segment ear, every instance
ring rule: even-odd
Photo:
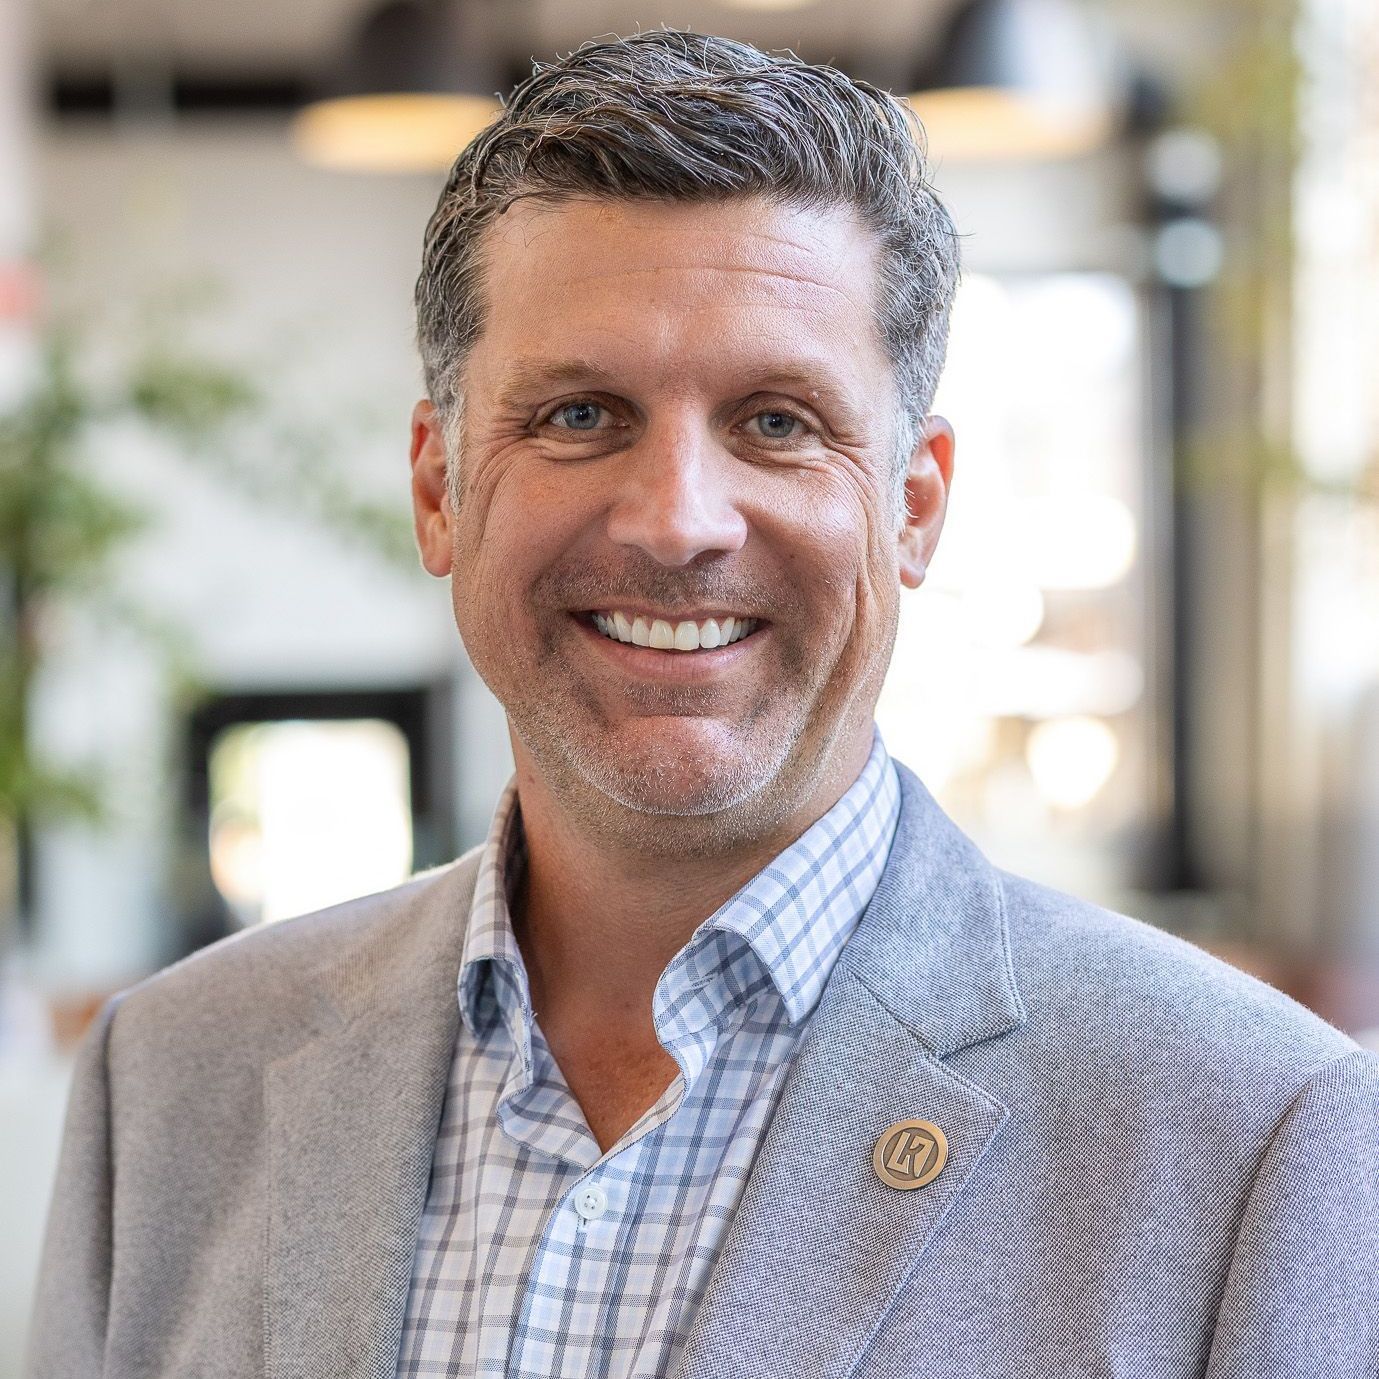
[[[941,416],[931,415],[925,418],[917,444],[911,456],[904,486],[905,509],[904,520],[898,537],[900,578],[906,588],[918,588],[924,579],[942,528],[952,476],[955,442],[952,426]]]
[[[433,403],[423,398],[412,411],[410,456],[412,471],[412,495],[414,514],[414,528],[423,566],[432,575],[442,577],[450,574],[452,557],[452,514],[447,490],[444,440],[439,415]]]

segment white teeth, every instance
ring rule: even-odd
[[[602,634],[612,639],[639,646],[668,651],[690,652],[701,649],[710,650],[728,645],[744,637],[758,626],[757,620],[738,616],[705,619],[701,622],[686,620],[673,623],[665,619],[648,619],[642,615],[631,618],[619,610],[611,612],[595,612],[591,615],[593,623]]]

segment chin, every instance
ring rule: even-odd
[[[740,805],[760,791],[780,767],[775,755],[754,751],[718,726],[718,731],[639,732],[637,743],[572,755],[572,764],[589,785],[627,810],[643,814],[682,817],[711,815]]]

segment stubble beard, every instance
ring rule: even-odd
[[[553,793],[567,801],[586,827],[633,852],[682,858],[720,854],[771,834],[798,806],[827,753],[810,762],[797,750],[808,728],[808,714],[820,686],[806,680],[806,662],[798,653],[785,657],[784,682],[798,688],[798,711],[782,721],[774,716],[771,696],[763,695],[730,731],[731,751],[710,745],[665,751],[650,728],[641,748],[598,736],[604,713],[597,695],[569,676],[553,642],[543,644],[539,672],[530,682],[547,685],[549,693],[539,701],[526,695],[506,705],[511,725]],[[648,688],[639,704],[635,685],[627,690],[634,707],[649,716],[693,716],[697,700],[706,713],[712,698],[704,690]],[[636,740],[635,719],[628,738]]]

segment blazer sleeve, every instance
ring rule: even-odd
[[[118,997],[109,999],[89,1030],[78,1053],[68,1100],[55,1183],[48,1210],[32,1315],[25,1374],[30,1379],[96,1379],[103,1371],[112,1253],[112,1177],[110,1091],[108,1063],[109,1039]]]
[[[1228,1274],[1210,1352],[1206,1379],[1252,1379],[1260,1375],[1338,1379],[1372,1379],[1379,1374],[1379,1055],[1358,1048],[1327,1063],[1299,1090],[1270,1140],[1252,1184]]]

